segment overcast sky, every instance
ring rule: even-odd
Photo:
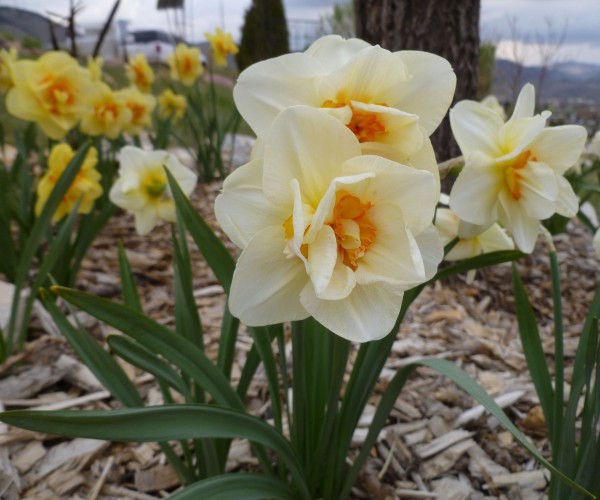
[[[548,19],[557,35],[563,30],[566,22],[566,38],[559,58],[600,64],[600,0],[482,0],[481,29],[482,38],[492,41],[497,45],[498,55],[509,58],[512,54],[510,19],[515,19],[517,31],[528,38],[529,45],[522,50],[528,63],[535,64],[536,52],[534,45],[537,33],[543,37],[548,35]],[[214,31],[215,27],[220,26],[231,32],[238,38],[245,10],[250,6],[252,0],[186,0],[186,16],[189,32],[193,31],[196,39],[201,39],[205,31]],[[160,28],[167,29],[174,24],[173,16],[167,17],[166,11],[156,11],[157,0],[123,0],[116,18],[130,20],[132,29],[147,28]],[[332,12],[333,5],[345,0],[284,0],[287,19],[317,19]],[[50,11],[67,15],[70,0],[2,0],[0,4],[19,7],[42,12]],[[112,5],[113,0],[73,0],[84,5],[79,18],[82,23],[105,19]]]

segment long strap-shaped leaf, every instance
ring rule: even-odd
[[[268,476],[246,473],[228,473],[206,479],[193,484],[170,496],[171,500],[215,500],[230,499],[261,500],[267,498],[272,498],[280,500],[294,500],[299,497],[292,488],[282,481]]]
[[[449,361],[441,359],[424,359],[416,363],[404,367],[398,371],[388,386],[378,406],[368,434],[359,454],[345,479],[344,486],[338,497],[340,499],[345,499],[357,477],[360,470],[378,436],[381,429],[385,423],[390,412],[407,379],[418,366],[427,366],[437,371],[450,379],[487,409],[519,442],[524,447],[545,467],[562,479],[567,484],[578,491],[587,495],[591,498],[597,498],[560,471],[544,458],[528,439],[513,423],[493,399],[482,387],[465,372]]]
[[[202,404],[190,404],[188,405],[170,405],[108,411],[60,411],[52,412],[30,411],[13,411],[0,413],[0,420],[8,424],[44,433],[118,441],[127,441],[146,442],[176,440],[192,438],[245,438],[273,449],[287,465],[297,487],[300,498],[310,498],[301,464],[289,442],[274,428],[256,417],[248,415],[242,411]]]

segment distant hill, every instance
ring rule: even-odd
[[[552,67],[548,73],[542,89],[542,101],[557,99],[564,101],[583,101],[600,104],[600,65],[569,61],[559,63]],[[507,60],[499,59],[495,64],[492,92],[502,101],[512,101],[513,95],[512,87],[518,67],[515,63]],[[523,66],[521,78],[517,86],[519,90],[527,81],[537,86],[541,68],[534,66]]]

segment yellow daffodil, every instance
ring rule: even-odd
[[[102,79],[102,70],[104,59],[100,56],[93,58],[92,56],[88,56],[87,61],[87,68],[90,73],[93,82],[100,82]]]
[[[91,77],[89,71],[79,66],[76,60],[64,52],[53,51],[45,53],[37,61],[25,60],[20,60],[14,63],[13,68],[14,87],[8,92],[6,102],[9,113],[21,119],[36,122],[51,139],[60,139],[77,123],[87,106],[87,99],[91,84]]]
[[[533,86],[527,83],[520,94],[511,117],[505,124],[496,112],[478,102],[462,101],[451,110],[450,115],[452,130],[465,159],[465,165],[450,194],[450,206],[462,220],[485,228],[498,221],[510,231],[518,248],[527,254],[533,250],[538,234],[540,222],[556,213],[571,218],[578,211],[578,200],[571,186],[563,175],[579,158],[584,146],[587,134],[583,127],[572,125],[546,128],[546,120],[551,114],[547,111],[534,116],[535,95]]]
[[[8,50],[0,50],[0,92],[5,92],[12,88],[14,84],[13,82],[12,69],[14,64],[17,60],[17,51],[13,46]]]
[[[142,92],[145,93],[149,93],[155,78],[154,73],[147,60],[146,55],[142,53],[138,53],[134,56],[129,58],[129,64],[125,64],[126,75],[130,82]]]
[[[439,194],[433,175],[375,155],[361,155],[361,147],[354,134],[336,118],[309,107],[296,106],[285,110],[276,118],[265,140],[264,156],[236,169],[225,181],[222,194],[216,199],[215,210],[218,221],[234,243],[243,249],[234,273],[229,302],[232,313],[250,326],[263,325],[303,319],[310,315],[333,332],[347,339],[362,342],[381,338],[391,330],[399,312],[404,291],[432,277],[442,257],[442,247],[432,223],[434,211]]]
[[[179,43],[176,47],[175,51],[168,55],[167,59],[170,69],[170,77],[175,81],[179,81],[184,85],[191,86],[204,71],[201,59],[201,53],[200,48],[190,47],[183,43]]]
[[[183,117],[187,106],[187,102],[185,96],[179,94],[175,94],[171,89],[167,88],[158,96],[158,112],[161,119],[165,120],[171,118],[173,122],[174,122]]]
[[[93,85],[89,98],[89,109],[82,117],[80,126],[82,131],[86,134],[93,136],[97,136],[102,135],[110,139],[115,139],[121,132],[125,126],[131,122],[133,114],[131,109],[126,105],[126,101],[123,95],[112,91],[109,86],[101,82]]]
[[[149,94],[145,94],[141,92],[135,87],[129,87],[115,92],[116,99],[123,100],[126,106],[130,111],[130,120],[123,125],[123,131],[135,135],[145,128],[152,127],[152,113],[156,104],[156,98]]]
[[[116,205],[134,214],[136,231],[141,235],[146,235],[155,227],[159,220],[172,222],[176,220],[175,208],[165,171],[165,168],[169,170],[185,194],[189,195],[196,185],[197,175],[179,162],[176,157],[165,151],[155,151],[147,152],[131,146],[125,146],[120,153],[119,177],[109,192],[110,200]]]
[[[234,91],[235,102],[242,116],[260,138],[265,136],[278,113],[289,106],[301,104],[321,109],[342,121],[357,136],[364,154],[375,154],[430,172],[439,179],[437,164],[429,138],[446,113],[453,96],[456,79],[451,67],[445,59],[426,52],[408,51],[392,52],[357,39],[345,40],[335,34],[318,39],[303,53],[288,54],[252,65],[241,73]]]
[[[212,52],[215,63],[218,66],[226,66],[227,64],[226,56],[239,53],[239,49],[234,42],[231,33],[224,33],[220,28],[216,28],[215,34],[205,33],[204,35],[211,45]]]
[[[71,211],[79,200],[81,200],[77,213],[86,214],[92,211],[95,200],[102,195],[103,190],[100,184],[101,174],[95,169],[98,160],[96,148],[91,147],[75,179],[61,201],[52,218],[53,223],[59,221]],[[67,144],[61,143],[53,146],[48,159],[48,170],[40,180],[37,186],[37,199],[35,207],[35,215],[39,216],[56,184],[74,155],[74,150]]]

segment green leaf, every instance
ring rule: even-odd
[[[46,293],[42,290],[41,297],[44,305],[49,312],[58,328],[74,350],[107,390],[118,400],[127,406],[142,406],[143,402],[136,388],[127,376],[121,367],[96,341],[92,335],[73,326]]]
[[[550,435],[552,435],[552,430],[554,399],[554,393],[543,347],[532,306],[517,269],[513,263],[512,269],[513,287],[515,298],[515,304],[520,336],[528,368],[538,395],[545,419],[548,425]]]
[[[483,254],[457,263],[439,270],[431,282],[435,281],[454,275],[464,273],[473,269],[477,269],[516,260],[528,255],[516,250],[502,250]]]
[[[118,246],[118,257],[120,274],[123,297],[125,305],[138,312],[143,312],[135,278],[132,271],[125,252],[122,241],[119,239]]]
[[[61,287],[52,287],[54,292],[72,304],[114,327],[129,336],[154,353],[159,354],[179,368],[207,390],[214,397],[218,404],[243,410],[243,404],[222,373],[207,357],[205,353],[188,340],[178,335],[142,314],[127,307],[92,295]]]
[[[0,166],[0,247],[2,250],[2,257],[0,260],[0,272],[4,274],[12,282],[15,278],[15,273],[17,266],[17,254],[10,227],[10,220],[9,191],[15,188],[11,183],[9,174],[3,166]]]
[[[165,169],[176,206],[177,210],[191,234],[198,248],[201,252],[220,283],[228,295],[235,266],[235,262],[230,254],[221,241],[200,215],[182,191],[176,181],[172,176],[168,169]]]
[[[235,349],[240,322],[239,319],[235,318],[230,312],[227,299],[225,302],[221,327],[217,365],[228,379],[230,379],[233,362],[235,353]]]
[[[136,342],[131,340],[126,337],[118,335],[109,335],[107,339],[108,344],[115,353],[129,363],[153,375],[158,379],[182,394],[188,402],[192,402],[192,397],[187,387],[181,378],[173,368],[153,353]]]
[[[302,498],[310,498],[307,488],[302,468],[294,451],[283,435],[260,419],[237,410],[201,404],[189,404],[187,405],[172,405],[108,411],[59,411],[53,412],[31,411],[13,411],[0,413],[0,420],[8,424],[39,432],[75,437],[81,437],[114,441],[127,441],[144,442],[178,440],[192,438],[245,438],[273,449],[288,467]]]
[[[296,500],[298,496],[295,491],[283,481],[267,476],[249,473],[230,473],[213,477],[197,482],[170,496],[171,500],[209,500],[213,499],[218,500],[228,499],[261,500],[267,498],[282,500]]]

